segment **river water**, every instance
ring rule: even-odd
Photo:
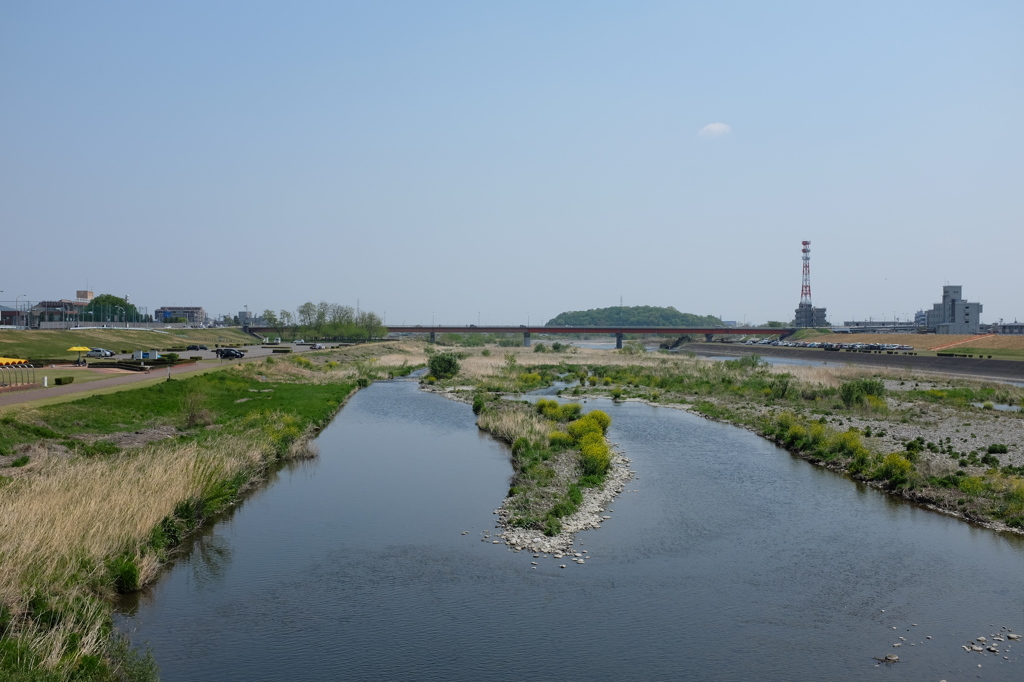
[[[525,677],[578,679],[843,680],[1019,680],[1024,674],[1024,642],[999,655],[966,653],[960,645],[1007,627],[1024,632],[1024,541],[908,505],[800,460],[745,430],[705,420],[677,410],[590,400],[614,418],[609,435],[632,458],[637,477],[613,505],[610,522],[577,536],[576,549],[589,551],[585,565],[513,552],[483,536],[494,531],[494,510],[507,490],[510,472],[507,450],[476,430],[470,407],[419,392],[415,381],[380,382],[358,393],[319,438],[320,458],[280,471],[268,486],[200,535],[154,586],[124,604],[118,624],[138,644],[149,642],[165,680],[520,680]],[[892,652],[902,660],[889,668],[873,661]]]

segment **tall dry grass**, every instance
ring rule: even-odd
[[[512,409],[496,409],[483,412],[477,421],[480,428],[490,433],[500,440],[513,444],[518,438],[524,437],[533,444],[546,444],[547,436],[553,425],[550,421],[531,411]]]
[[[769,371],[774,374],[790,374],[801,383],[807,385],[837,388],[844,382],[856,379],[878,377],[896,379],[904,377],[907,373],[901,369],[837,364],[838,365],[820,366],[770,365]]]
[[[157,557],[142,550],[153,529],[184,500],[200,499],[215,485],[242,472],[258,473],[273,449],[269,440],[255,433],[219,439],[207,448],[194,443],[151,447],[115,458],[49,458],[34,476],[17,479],[0,490],[0,600],[14,616],[9,634],[27,647],[49,668],[72,667],[82,655],[95,655],[105,643],[104,627],[110,607],[97,597],[107,589],[106,560],[128,554],[139,568],[141,584],[153,578],[159,566]],[[48,627],[28,617],[32,600],[41,598],[61,617],[59,627]]]

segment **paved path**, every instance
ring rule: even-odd
[[[61,386],[52,385],[53,378],[61,374],[61,369],[47,367],[37,370],[37,377],[49,376],[51,387],[14,391],[7,393],[0,393],[0,407],[96,390],[163,378],[167,378],[169,371],[165,368],[156,368],[148,372],[134,372],[127,374],[117,374],[105,379]],[[250,348],[245,359],[220,361],[216,364],[205,362],[177,366],[170,369],[170,375],[175,376],[203,370],[208,370],[260,359],[271,353],[270,349]]]

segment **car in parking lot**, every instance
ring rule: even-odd
[[[232,348],[219,348],[214,350],[215,354],[222,359],[236,359],[245,357],[243,351]]]
[[[92,348],[86,354],[85,353],[86,357],[97,358],[112,357],[114,356],[114,352],[110,350],[101,348]]]
[[[326,348],[326,346],[322,344],[316,343],[314,343],[310,345],[310,349],[313,350],[321,350]]]
[[[208,350],[207,345],[195,344],[187,346],[186,350],[191,351]]]

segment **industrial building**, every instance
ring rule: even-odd
[[[159,308],[155,311],[154,316],[157,321],[168,320],[175,318],[184,318],[191,325],[205,325],[207,318],[204,308],[200,306],[164,306]]]
[[[811,296],[809,261],[810,257],[810,241],[802,241],[802,257],[803,263],[801,296],[799,305],[795,312],[795,327],[827,327],[826,314],[826,308],[813,307]]]
[[[1015,321],[1012,323],[1005,323],[1001,321],[989,326],[989,332],[998,334],[1024,335],[1024,323]]]
[[[945,285],[943,289],[942,302],[934,304],[931,310],[927,311],[926,318],[926,324],[927,330],[939,334],[978,334],[980,329],[980,314],[983,308],[981,303],[964,301],[962,295],[962,285]]]

